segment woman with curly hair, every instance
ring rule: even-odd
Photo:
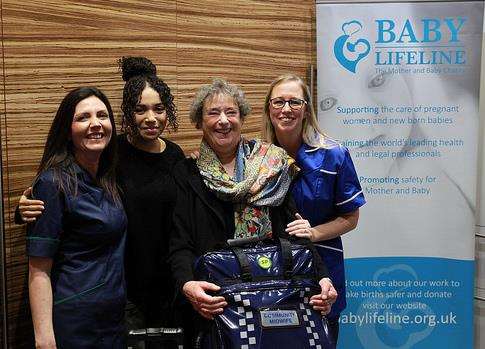
[[[126,314],[129,328],[155,327],[170,326],[172,317],[171,304],[174,292],[168,265],[166,261],[168,252],[168,234],[172,228],[172,210],[176,196],[176,192],[171,170],[178,161],[185,158],[180,146],[160,136],[167,126],[174,132],[178,126],[173,96],[167,84],[156,75],[156,66],[145,57],[124,57],[119,60],[122,77],[125,82],[122,105],[122,133],[117,138],[118,147],[117,182],[121,190],[122,201],[128,217],[128,228],[125,258],[128,302]],[[21,198],[19,204],[19,211],[24,222],[32,221],[43,212],[43,202],[27,199],[28,189]]]
[[[176,191],[171,172],[176,162],[184,158],[184,154],[178,145],[160,136],[167,125],[173,131],[177,130],[176,109],[170,89],[164,81],[156,76],[156,67],[152,62],[144,57],[125,57],[119,60],[122,77],[125,83],[121,108],[123,112],[122,121],[123,133],[118,138],[119,157],[117,171],[118,183],[121,187],[124,206],[128,217],[128,233],[125,260],[128,298],[127,319],[129,328],[157,327],[170,326],[172,313],[170,305],[174,294],[169,267],[166,262],[168,251],[168,234],[171,229],[172,221],[171,217],[176,195]]]

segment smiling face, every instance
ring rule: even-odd
[[[228,154],[235,153],[241,136],[241,128],[242,122],[240,116],[239,108],[232,97],[224,94],[219,94],[207,99],[204,103],[201,126],[203,133],[203,138],[219,157]]]
[[[142,92],[139,103],[135,106],[135,120],[140,136],[143,141],[157,141],[157,139],[163,131],[167,122],[167,116],[165,107],[161,101],[159,94],[151,87],[147,85]]]
[[[80,153],[100,155],[102,151],[106,148],[111,138],[112,132],[112,126],[107,108],[105,104],[100,99],[95,96],[91,96],[80,101],[76,106],[71,127],[71,137],[74,148],[74,153]]]
[[[303,104],[300,110],[291,109],[290,104],[290,100],[295,99],[304,100],[303,90],[297,81],[284,81],[273,87],[271,94],[271,99],[269,100],[279,99],[283,101],[287,101],[282,108],[275,108],[270,101],[269,110],[269,116],[277,137],[290,133],[301,135],[302,133],[302,129],[303,121],[306,116],[306,110],[307,106]]]

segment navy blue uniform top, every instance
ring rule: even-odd
[[[310,222],[311,226],[316,226],[330,221],[343,214],[349,213],[357,209],[366,202],[351,158],[348,149],[335,142],[328,141],[328,148],[313,148],[304,143],[297,152],[296,161],[297,165],[301,170],[297,177],[292,184],[292,194],[300,214]],[[315,243],[328,269],[333,283],[338,293],[337,302],[332,306],[332,310],[328,317],[332,319],[337,317],[346,306],[345,293],[345,279],[343,259],[343,251],[341,237]]]
[[[74,164],[78,182],[77,196],[60,192],[53,170],[47,170],[40,174],[33,188],[33,198],[44,201],[45,209],[42,215],[38,217],[34,224],[29,224],[27,231],[27,255],[52,258],[51,280],[55,314],[57,305],[74,302],[80,306],[86,305],[89,310],[100,312],[106,305],[109,309],[116,303],[123,310],[125,299],[124,271],[123,262],[127,220],[123,208],[115,205],[84,169]],[[62,175],[69,176],[65,171]],[[89,311],[83,315],[89,316]],[[110,313],[103,315],[109,317]]]

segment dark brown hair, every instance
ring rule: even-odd
[[[115,173],[117,149],[116,134],[116,129],[112,109],[108,99],[101,90],[95,87],[80,87],[71,91],[65,96],[60,105],[55,116],[48,134],[42,159],[38,168],[37,177],[42,172],[51,169],[54,171],[54,176],[59,186],[59,190],[65,193],[76,195],[78,184],[76,172],[73,144],[71,138],[71,130],[75,109],[78,103],[87,98],[94,96],[101,100],[107,108],[112,128],[112,133],[110,141],[102,153],[100,159],[96,179],[98,183],[105,191],[115,204],[121,205],[120,199],[115,179]]]

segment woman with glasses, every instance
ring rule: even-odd
[[[188,159],[178,163],[174,170],[174,176],[178,192],[173,218],[173,228],[170,239],[170,260],[179,300],[189,301],[196,313],[189,311],[184,312],[192,321],[186,334],[193,330],[207,334],[214,324],[211,319],[222,312],[227,303],[224,297],[213,294],[220,289],[216,284],[196,280],[193,269],[194,261],[206,252],[217,250],[229,239],[237,239],[253,237],[288,237],[287,224],[294,220],[291,200],[287,193],[291,179],[291,161],[282,149],[258,140],[247,140],[240,135],[245,118],[251,110],[241,88],[216,78],[212,84],[202,86],[196,94],[190,110],[190,118],[197,128],[202,130],[202,139],[197,160]],[[321,294],[312,295],[310,302],[317,311],[328,312],[337,295],[326,275],[323,265],[318,260]],[[309,244],[308,240],[291,237],[297,243]]]
[[[357,175],[348,150],[322,132],[318,125],[312,105],[309,89],[300,77],[293,75],[283,75],[272,82],[265,99],[263,129],[263,139],[282,147],[295,159],[300,172],[292,184],[292,193],[302,219],[290,223],[288,230],[289,234],[308,238],[314,242],[318,242],[316,246],[329,269],[332,282],[339,295],[328,317],[333,337],[337,341],[338,333],[338,316],[345,307],[345,281],[342,242],[340,236],[356,228],[359,216],[359,208],[365,201]]]

